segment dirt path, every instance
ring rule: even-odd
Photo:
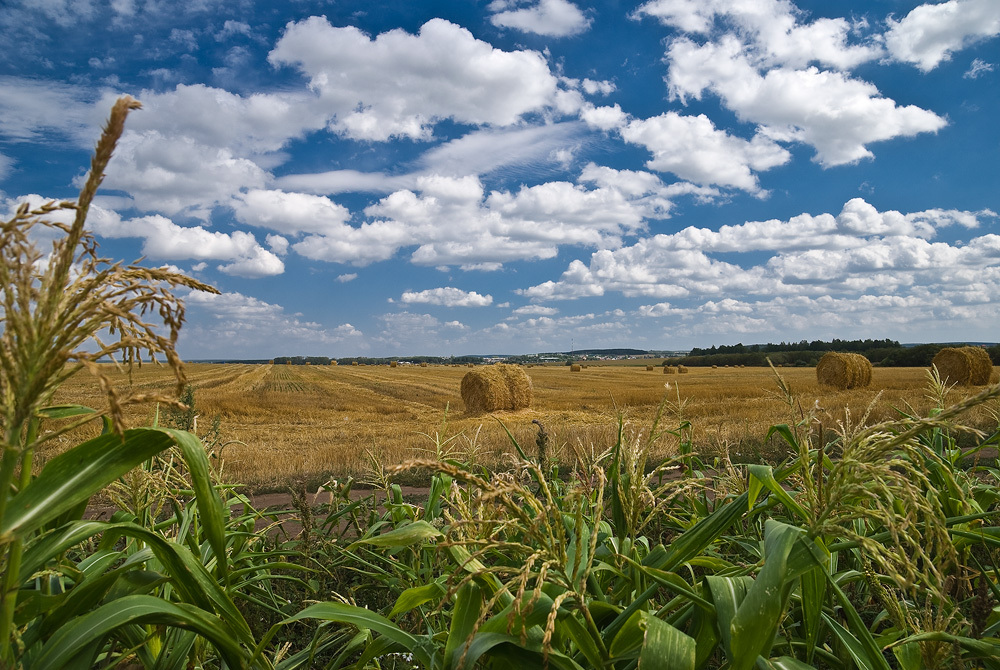
[[[294,538],[302,531],[302,525],[293,502],[292,494],[288,492],[249,494],[250,507],[260,513],[279,513],[277,517],[271,515],[259,517],[254,525],[258,531],[271,527],[268,532],[273,535],[281,534],[289,538]],[[117,508],[106,504],[95,504],[87,508],[84,518],[93,520],[109,521]],[[307,500],[314,511],[322,505],[330,504],[333,500],[333,494],[328,491],[319,491],[315,493],[307,493]],[[429,487],[401,486],[404,500],[425,500],[429,494]],[[351,500],[359,500],[379,492],[373,489],[357,488],[351,490],[350,494]],[[243,505],[237,504],[232,509],[232,514],[241,515],[245,513]],[[280,521],[280,528],[274,525],[275,520]]]

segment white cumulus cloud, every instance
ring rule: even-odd
[[[403,293],[400,299],[402,303],[413,304],[422,304],[439,305],[449,307],[483,307],[491,305],[494,299],[490,294],[482,295],[474,291],[465,291],[451,286],[420,291],[407,291]]]
[[[541,53],[527,50],[503,51],[473,37],[468,30],[442,19],[431,19],[415,35],[396,29],[371,38],[356,27],[333,27],[324,17],[312,17],[290,24],[268,57],[271,64],[297,66],[309,79],[311,88],[319,97],[319,103],[331,115],[330,128],[352,138],[383,141],[395,136],[426,140],[434,124],[447,118],[464,124],[506,126],[514,124],[528,114],[538,112],[557,104],[558,82]]]
[[[528,6],[520,6],[525,3],[514,0],[496,0],[490,4],[489,8],[497,12],[490,17],[491,23],[496,26],[553,37],[562,37],[580,34],[586,31],[591,23],[591,19],[574,4],[565,0],[537,0]]]
[[[900,20],[888,19],[889,29],[886,35],[886,45],[890,53],[895,59],[913,64],[923,71],[930,71],[951,57],[952,53],[979,41],[1000,35],[1000,4],[993,0],[951,0],[942,3],[918,5]]]

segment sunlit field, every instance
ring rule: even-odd
[[[564,366],[528,367],[535,397],[531,410],[469,416],[459,395],[460,381],[469,368],[445,366],[320,366],[191,364],[186,367],[199,415],[197,432],[204,435],[217,415],[220,419],[225,478],[255,488],[279,487],[299,480],[312,484],[330,476],[363,475],[371,466],[371,456],[388,466],[435,449],[434,435],[477,462],[498,467],[513,450],[501,421],[531,454],[539,420],[545,426],[556,453],[566,462],[573,459],[573,447],[598,453],[614,442],[618,412],[623,412],[631,431],[648,431],[661,400],[668,399],[661,427],[676,427],[683,419],[691,422],[695,447],[706,458],[727,454],[735,461],[777,461],[785,455],[779,441],[763,442],[770,425],[801,420],[807,410],[818,406],[826,430],[845,420],[872,422],[899,417],[897,410],[924,412],[933,405],[926,396],[926,368],[875,368],[871,387],[842,392],[818,385],[812,368],[782,368],[778,370],[794,394],[793,405],[780,390],[774,371],[766,368],[690,368],[688,373],[665,375],[657,359],[651,372],[643,365],[589,365],[577,373]],[[99,389],[91,377],[82,373],[63,386],[56,401],[100,405]],[[172,382],[169,370],[148,364],[133,373],[131,384],[140,389],[165,389]],[[971,425],[995,428],[994,407],[984,407],[969,417]],[[135,407],[129,412],[134,425],[152,424],[156,407]],[[677,444],[669,434],[657,443],[653,456],[668,457]],[[950,391],[949,401],[958,401],[972,390],[959,388]],[[79,435],[65,439],[63,445],[74,444]],[[127,375],[119,374],[120,384],[130,384]]]

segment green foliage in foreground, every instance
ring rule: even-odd
[[[1000,667],[1000,528],[997,524],[1000,470],[958,467],[974,453],[957,449],[955,419],[970,407],[1000,397],[996,387],[953,407],[868,428],[845,427],[831,444],[814,417],[772,428],[797,454],[785,464],[738,469],[725,462],[708,468],[690,451],[688,424],[637,432],[620,418],[617,442],[603,452],[579,449],[572,477],[559,480],[555,463],[535,462],[516,442],[517,464],[510,472],[490,474],[474,464],[474,451],[457,453],[454,439],[437,438],[433,455],[405,466],[434,471],[427,501],[409,502],[385,473],[366,499],[351,495],[352,481],[328,484],[335,501],[318,516],[299,498],[304,532],[291,540],[255,528],[256,515],[228,488],[215,484],[205,451],[193,434],[166,428],[139,429],[97,437],[50,461],[35,479],[7,499],[0,542],[24,548],[15,578],[13,627],[5,641],[11,664],[29,668],[143,667],[148,668],[617,668],[879,668]],[[121,500],[145,500],[105,522],[80,518],[86,499],[108,484],[134,492]],[[663,439],[677,442],[678,458],[648,472],[646,454]],[[979,449],[997,446],[1000,436],[981,438]],[[137,464],[145,479],[126,473]],[[85,409],[50,411],[63,417]],[[159,515],[148,512],[165,497]]]

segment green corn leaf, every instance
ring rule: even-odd
[[[769,659],[758,658],[757,663],[757,667],[761,670],[815,670],[814,666],[810,665],[792,657],[783,656]]]
[[[411,610],[430,601],[436,601],[441,599],[445,595],[446,591],[439,581],[435,581],[424,585],[408,588],[400,594],[388,616],[391,620],[400,614]]]
[[[605,666],[605,660],[598,645],[587,628],[577,619],[572,612],[558,618],[557,631],[562,630],[572,639],[591,668],[601,668]]]
[[[350,551],[359,546],[364,544],[382,547],[389,547],[393,548],[410,546],[439,538],[443,535],[427,521],[419,520],[385,533],[356,541],[346,548]]]
[[[802,521],[808,520],[808,515],[804,509],[781,485],[775,477],[771,466],[758,464],[752,464],[748,466],[750,490],[750,500],[748,504],[751,508],[760,490],[760,486],[766,487],[788,510],[796,515]]]
[[[60,405],[50,406],[42,408],[37,411],[37,416],[41,418],[52,419],[60,419],[98,413],[94,409],[80,405],[70,404]]]
[[[714,604],[717,626],[721,642],[727,657],[731,658],[733,654],[731,646],[731,627],[737,611],[754,581],[750,576],[732,577],[722,577],[711,575],[705,578],[705,582]]]
[[[640,647],[645,637],[645,629],[641,626],[645,612],[639,611],[633,614],[629,619],[621,628],[608,647],[610,655],[614,658],[619,658],[631,653]]]
[[[248,655],[224,624],[215,615],[185,604],[175,604],[156,597],[145,595],[135,595],[121,598],[101,606],[63,626],[46,642],[39,655],[33,659],[32,668],[61,668],[95,641],[113,633],[117,628],[130,624],[155,624],[183,628],[197,633],[209,641],[228,665],[233,668],[242,668],[247,666]]]
[[[639,667],[643,670],[695,670],[696,644],[694,639],[652,615],[644,613],[645,636],[639,657]]]
[[[508,667],[535,668],[543,668],[542,647],[540,640],[530,637],[523,646],[518,637],[496,632],[487,632],[479,631],[469,646],[465,668],[473,668],[482,656],[487,655],[506,662]],[[557,670],[584,670],[579,664],[564,654],[553,649],[548,652],[548,666]]]
[[[135,429],[126,431],[123,437],[115,435],[103,435],[83,443],[52,459],[31,483],[11,499],[1,524],[0,543],[24,538],[61,514],[73,508],[137,465],[174,444],[172,436],[163,431],[154,429]]]
[[[200,520],[210,545],[216,556],[218,573],[224,580],[228,580],[229,563],[227,562],[225,519],[222,501],[212,484],[211,470],[204,447],[198,438],[190,432],[172,429],[160,429],[171,436],[184,458],[192,483],[198,506]]]
[[[803,623],[806,641],[806,661],[812,662],[819,635],[822,610],[826,594],[826,575],[824,569],[820,566],[816,566],[802,575],[800,584],[801,604]]]
[[[360,629],[367,629],[379,634],[398,644],[414,656],[416,660],[426,668],[432,667],[432,654],[428,638],[415,636],[401,629],[394,623],[378,613],[356,606],[332,602],[313,604],[295,615],[284,620],[281,624],[286,624],[305,619],[316,619],[352,625]]]
[[[71,547],[99,534],[103,534],[102,547],[106,548],[114,545],[121,536],[130,537],[145,543],[156,557],[176,590],[185,601],[208,612],[217,612],[234,628],[235,634],[247,644],[252,643],[252,635],[248,624],[228,594],[208,572],[200,560],[186,546],[166,540],[162,535],[134,523],[112,523],[92,521],[73,522],[42,538],[30,543],[25,553],[20,574],[25,580],[33,573]]]
[[[643,561],[643,565],[667,572],[671,572],[687,561],[693,558],[714,542],[734,523],[746,513],[749,496],[746,492],[715,509],[712,514],[704,518],[673,541],[669,549],[659,552],[654,549]],[[660,588],[659,584],[654,584],[635,598],[603,632],[605,644],[609,643],[628,619],[637,611],[641,610]]]
[[[776,634],[779,621],[785,609],[793,575],[787,570],[788,557],[795,543],[805,531],[769,519],[765,526],[765,563],[740,604],[732,621],[730,645],[732,653],[730,663],[733,670],[747,670],[753,666],[758,655],[768,656]]]
[[[865,649],[865,645],[848,630],[835,620],[823,613],[823,618],[826,625],[841,643],[847,651],[858,668],[862,670],[874,670],[874,666],[870,662],[868,650]]]
[[[470,581],[463,585],[457,593],[449,633],[444,652],[445,666],[446,670],[455,670],[459,667],[458,663],[465,651],[467,642],[472,635],[482,610],[483,601],[481,589],[476,583]],[[471,667],[467,663],[465,667]]]

